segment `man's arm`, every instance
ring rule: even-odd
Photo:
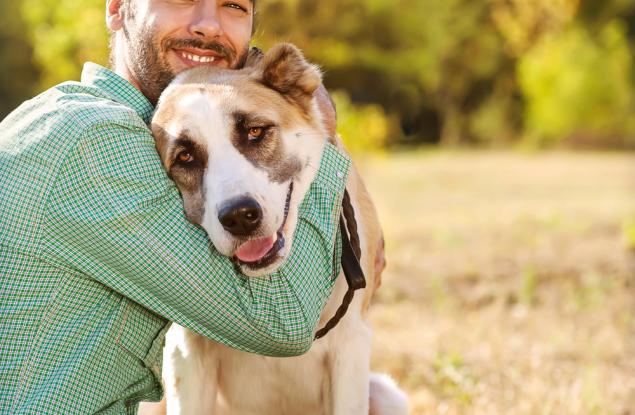
[[[203,229],[187,222],[177,189],[164,172],[155,149],[152,136],[146,131],[134,130],[111,123],[103,123],[88,130],[74,152],[70,155],[54,189],[47,199],[47,254],[76,270],[97,280],[159,314],[219,342],[250,352],[280,356],[298,355],[308,350],[312,342],[313,330],[339,271],[339,251],[336,247],[341,200],[351,162],[330,146],[326,147],[317,176],[300,208],[295,240],[289,258],[273,276],[250,279],[238,274],[230,260],[215,251]]]

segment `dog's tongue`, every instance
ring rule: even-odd
[[[241,261],[249,263],[258,261],[261,259],[270,251],[274,244],[274,236],[252,240],[251,240],[242,244],[236,251],[235,256]]]

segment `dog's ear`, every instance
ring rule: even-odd
[[[249,68],[256,67],[257,65],[262,59],[264,55],[263,51],[260,48],[256,47],[251,47],[247,55],[244,66],[245,68]]]
[[[321,73],[317,66],[308,63],[299,49],[293,45],[286,43],[282,43],[269,50],[258,64],[258,75],[261,83],[298,103],[307,113],[313,98],[313,94],[321,84],[322,80]]]

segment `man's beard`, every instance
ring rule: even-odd
[[[128,56],[130,68],[139,85],[140,90],[152,104],[156,105],[161,94],[177,74],[173,72],[166,58],[168,52],[175,48],[194,48],[212,50],[227,62],[230,68],[235,69],[243,67],[248,55],[248,44],[242,49],[239,56],[233,47],[216,41],[206,42],[199,39],[179,39],[167,38],[159,43],[155,38],[155,32],[151,28],[141,27],[131,36],[131,30],[125,30],[125,34],[128,39],[129,52]]]

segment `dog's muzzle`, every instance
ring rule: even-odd
[[[219,210],[218,219],[225,230],[234,236],[239,237],[247,237],[251,235],[257,230],[261,223],[263,214],[262,209],[258,202],[254,199],[250,197],[241,197],[229,201]]]
[[[233,258],[234,262],[240,265],[246,266],[252,269],[257,269],[266,267],[274,263],[279,258],[278,253],[285,247],[285,240],[283,230],[287,220],[290,207],[291,198],[293,191],[293,182],[290,182],[285,204],[283,221],[276,233],[276,238],[274,242],[272,237],[261,238],[248,241],[239,246]],[[255,209],[250,217],[243,220],[247,223],[255,222],[258,216],[258,226],[262,218],[262,212],[260,209],[259,218]],[[246,215],[239,215],[238,216],[243,217]]]

